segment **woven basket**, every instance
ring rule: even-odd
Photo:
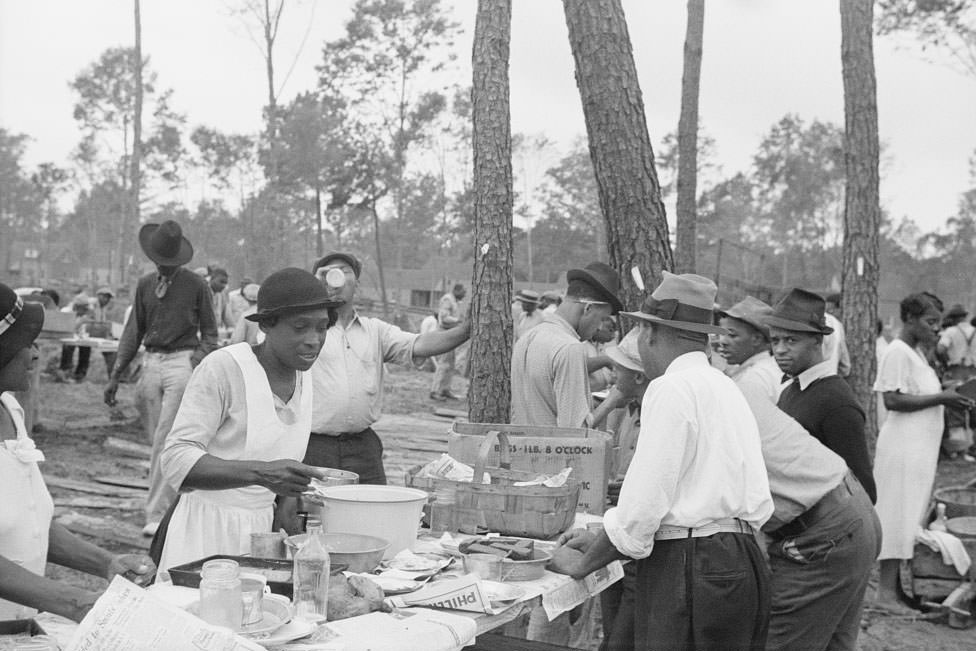
[[[511,451],[508,436],[503,432],[491,431],[486,433],[480,448],[472,482],[461,482],[443,479],[416,478],[416,471],[407,471],[405,484],[431,493],[430,516],[432,529],[476,533],[488,531],[509,535],[543,539],[552,538],[570,527],[574,520],[581,487],[579,482],[571,478],[563,486],[555,488],[540,486],[518,487],[513,483],[534,479],[538,473],[510,470]],[[486,459],[497,441],[500,449],[500,467],[486,467]],[[484,483],[486,471],[490,476],[490,483]]]

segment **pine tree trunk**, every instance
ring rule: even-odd
[[[676,235],[675,268],[678,273],[694,273],[696,269],[697,243],[696,229],[697,219],[697,147],[700,77],[703,43],[704,0],[688,0],[686,38],[684,48],[684,67],[682,83],[681,108],[678,129],[678,170],[676,184]]]
[[[563,0],[587,131],[590,151],[606,226],[609,263],[621,276],[623,301],[628,308],[639,308],[643,296],[631,279],[630,267],[639,267],[649,290],[661,279],[661,269],[672,269],[673,261],[665,212],[661,197],[628,30],[620,0]]]
[[[872,40],[873,0],[840,0],[842,31],[842,63],[845,111],[845,168],[846,172],[842,288],[843,322],[852,363],[850,382],[867,415],[867,433],[869,449],[873,455],[877,433],[876,420],[876,399],[872,389],[876,373],[875,332],[877,315],[879,272],[879,233],[881,218],[879,195],[879,144],[876,87]]]
[[[142,144],[141,140],[142,126],[143,96],[143,61],[141,45],[141,15],[140,0],[134,0],[134,18],[135,40],[134,53],[135,93],[134,102],[132,154],[130,162],[130,179],[129,198],[131,219],[127,223],[123,233],[123,241],[128,247],[131,243],[133,234],[140,221],[140,204]],[[119,262],[122,270],[121,282],[126,284],[128,267],[126,259],[123,255]]]
[[[473,147],[475,210],[474,266],[471,308],[472,330],[470,357],[469,419],[473,422],[508,423],[510,414],[510,365],[513,338],[510,306],[512,299],[513,237],[512,233],[513,203],[509,90],[508,72],[511,14],[511,0],[479,0],[476,21],[473,51]]]

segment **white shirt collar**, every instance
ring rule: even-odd
[[[768,351],[760,351],[743,362],[739,366],[740,369],[744,369],[748,367],[753,366],[771,358],[771,353]]]
[[[805,390],[810,384],[819,379],[836,374],[831,365],[829,360],[825,360],[810,367],[799,374],[796,378],[801,391]]]
[[[665,374],[680,372],[698,366],[703,366],[711,368],[707,357],[704,351],[693,351],[681,355],[677,357],[670,363],[665,371]]]

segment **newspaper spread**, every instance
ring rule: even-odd
[[[120,576],[116,576],[107,589],[79,625],[65,651],[113,651],[191,649],[202,651],[262,651],[263,647],[235,635],[228,630],[211,626],[179,608],[164,601]]]
[[[473,574],[469,574],[450,580],[444,580],[432,583],[421,589],[405,595],[391,597],[386,600],[388,604],[395,608],[403,608],[407,606],[424,606],[436,608],[442,608],[489,614],[494,613],[489,599],[482,589],[478,576]]]
[[[331,622],[321,626],[311,637],[289,643],[279,648],[288,651],[401,651],[405,649],[423,649],[427,651],[457,651],[474,642],[477,629],[476,621],[471,618],[423,608],[412,608],[390,614],[377,612],[353,618]]]
[[[622,578],[624,574],[622,564],[617,560],[608,565],[593,572],[580,580],[571,580],[550,590],[544,589],[542,599],[543,607],[550,621],[562,613],[567,611],[582,603],[588,598],[594,596]],[[564,579],[569,577],[560,577]]]

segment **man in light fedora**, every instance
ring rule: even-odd
[[[522,336],[531,329],[543,321],[543,312],[538,309],[540,297],[537,291],[525,289],[518,292],[516,296],[516,300],[521,306],[521,310],[514,324],[514,339],[516,340]]]
[[[217,347],[217,328],[209,289],[206,280],[183,267],[193,258],[193,249],[177,222],[168,219],[161,224],[145,224],[139,232],[139,244],[146,256],[156,264],[157,270],[139,279],[133,302],[133,308],[120,340],[116,363],[104,392],[105,403],[114,407],[119,381],[141,345],[146,346],[142,369],[137,388],[137,399],[146,432],[152,446],[150,461],[149,491],[147,501],[145,535],[152,536],[176,493],[164,480],[160,466],[160,455],[165,438],[171,427],[193,368],[211,351]]]
[[[782,374],[772,356],[768,331],[763,319],[771,313],[772,309],[768,304],[751,296],[748,296],[725,311],[719,311],[720,320],[718,324],[728,332],[719,336],[719,354],[725,359],[729,366],[727,373],[737,384],[741,381],[756,382],[774,404],[779,395]]]
[[[706,353],[709,333],[722,334],[725,330],[713,325],[713,306],[717,288],[711,280],[692,274],[676,275],[663,271],[663,281],[645,301],[640,312],[623,313],[640,321],[638,347],[646,376],[651,380],[643,398],[640,436],[616,506],[604,514],[604,532],[597,534],[578,530],[560,537],[563,544],[554,551],[550,569],[580,578],[617,558],[637,558],[632,617],[623,605],[614,622],[614,632],[633,627],[633,640],[615,640],[611,633],[611,646],[641,649],[762,649],[766,639],[769,609],[768,570],[754,536],[773,511],[756,422],[746,400],[728,377],[709,365]]]
[[[834,332],[825,321],[825,300],[816,293],[794,287],[780,299],[765,320],[769,329],[774,358],[781,371],[793,380],[781,391],[778,403],[779,408],[795,419],[815,438],[842,457],[874,503],[876,499],[876,490],[864,432],[865,414],[848,383],[838,375],[830,360],[825,359],[822,345],[824,336]]]
[[[605,318],[617,313],[623,307],[617,295],[619,288],[619,277],[613,269],[601,262],[594,262],[581,269],[567,271],[568,286],[565,299],[553,314],[545,316],[542,322],[527,332],[515,343],[511,365],[512,399],[511,408],[511,422],[515,424],[567,427],[582,427],[589,421],[591,408],[586,349],[582,342],[589,340],[601,326]]]

